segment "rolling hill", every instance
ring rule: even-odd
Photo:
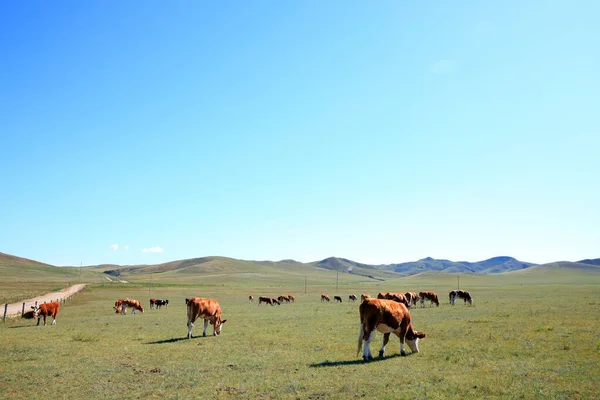
[[[593,273],[600,271],[600,259],[583,260],[578,262],[559,262],[541,265],[520,261],[512,257],[502,256],[476,262],[453,261],[428,257],[417,261],[394,264],[372,265],[356,262],[345,258],[331,257],[319,261],[304,263],[289,259],[278,261],[260,261],[242,260],[225,257],[210,256],[174,261],[151,265],[124,265],[102,264],[83,268],[84,276],[93,277],[104,276],[125,277],[135,280],[147,279],[156,274],[171,280],[182,281],[189,277],[197,279],[218,281],[219,277],[227,276],[242,281],[248,277],[276,280],[281,276],[312,277],[316,280],[334,278],[341,273],[355,277],[350,280],[363,279],[379,281],[430,272],[484,274],[499,274],[517,271],[530,271],[534,273],[542,273],[549,268],[572,269],[584,270]],[[59,281],[64,280],[66,274],[71,274],[74,278],[82,274],[79,267],[58,267],[36,261],[7,254],[0,252],[0,274],[6,279],[50,279]]]

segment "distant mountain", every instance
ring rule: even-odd
[[[600,258],[596,259],[585,259],[577,262],[580,263],[593,265],[600,266]]]
[[[511,257],[501,256],[477,262],[458,261],[458,262],[442,259],[436,259],[429,257],[416,261],[397,264],[382,265],[376,267],[407,275],[411,275],[422,272],[431,271],[439,271],[451,273],[479,273],[483,274],[494,273],[499,273],[527,268],[537,264],[527,262],[523,262]]]

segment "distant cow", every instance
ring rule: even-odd
[[[281,303],[285,302],[290,303],[290,299],[289,296],[283,295],[282,295],[277,298],[277,301],[278,299],[280,303]]]
[[[165,306],[168,310],[168,306],[169,302],[167,298],[167,300],[163,300],[157,299],[155,303],[156,306],[159,310],[162,306]]]
[[[349,300],[351,301],[355,301],[357,300],[357,296],[353,294],[349,295]]]
[[[254,298],[251,294],[249,297],[249,302],[252,303],[254,299]]]
[[[156,304],[157,299],[155,298],[151,298],[150,301],[150,309],[154,309],[154,308]]]
[[[472,298],[469,292],[468,291],[458,290],[454,290],[449,292],[449,296],[450,304],[454,305],[457,297],[458,298],[463,299],[465,304],[472,304]]]
[[[334,296],[334,302],[339,301],[341,304],[342,302],[342,298],[339,296]]]
[[[262,305],[260,304],[262,303],[266,303],[272,305],[273,305],[272,299],[270,297],[262,296],[261,296],[259,297],[258,306]]]
[[[415,331],[413,328],[410,313],[405,305],[392,300],[380,299],[367,299],[361,303],[359,308],[360,316],[360,329],[358,339],[358,347],[357,356],[360,352],[362,343],[364,342],[363,360],[368,361],[373,358],[370,349],[370,345],[376,329],[384,334],[382,347],[379,352],[379,357],[384,357],[385,347],[389,340],[390,334],[393,333],[400,338],[400,349],[402,357],[406,355],[404,344],[405,340],[413,353],[418,353],[418,339],[427,337],[425,333]]]
[[[199,318],[204,319],[204,325],[203,336],[206,336],[206,332],[209,322],[214,326],[213,336],[217,336],[221,333],[222,325],[228,320],[221,320],[221,309],[219,304],[216,300],[205,298],[192,298],[186,299],[188,322],[187,324],[188,328],[188,339],[192,339],[192,333],[193,323]]]
[[[321,302],[330,302],[330,298],[326,294],[322,294],[321,297]]]
[[[421,308],[425,307],[425,302],[426,300],[430,300],[430,308],[434,304],[439,307],[439,303],[438,296],[435,292],[427,291],[429,292],[419,292],[419,295]]]
[[[295,296],[291,295],[288,295],[290,302],[296,303],[295,302]]]
[[[276,305],[281,305],[281,303],[278,299],[274,298],[272,298],[271,301],[272,301],[272,305],[278,304]]]
[[[56,325],[56,317],[60,307],[60,304],[57,302],[49,302],[51,303],[46,303],[38,305],[32,306],[31,307],[34,313],[33,318],[38,318],[37,326],[39,326],[41,317],[43,317],[44,325],[46,327],[46,318],[51,315],[53,319],[52,325]]]
[[[408,301],[408,295],[409,293],[411,298],[410,301],[413,306],[416,306],[420,298],[419,297],[418,293],[414,292],[407,292],[405,295],[407,298]]]
[[[410,306],[410,304],[407,300],[403,293],[380,292],[377,297],[378,299],[382,299],[393,300],[397,302],[401,303],[408,307]]]
[[[121,313],[122,315],[126,315],[126,311],[128,307],[133,309],[132,313],[135,314],[138,309],[141,313],[145,313],[142,304],[138,300],[130,299],[118,299],[115,303],[115,307],[113,307],[116,311],[116,313]]]

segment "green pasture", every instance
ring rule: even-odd
[[[206,279],[188,276],[186,280],[139,279],[136,284],[93,283],[60,310],[56,326],[36,326],[33,320],[10,319],[0,327],[0,398],[86,398],[93,399],[162,398],[285,399],[366,398],[381,399],[394,398],[443,399],[452,398],[597,398],[600,387],[600,273],[557,270],[487,276],[473,275],[425,274],[382,282],[340,274],[336,291],[336,273],[328,271],[326,275],[305,277],[297,275],[234,277],[216,274]],[[420,342],[420,353],[401,358],[397,339],[390,339],[385,358],[366,363],[357,355],[358,329],[358,303],[348,302],[348,293],[375,295],[380,291],[437,290],[442,306],[411,311],[415,328],[430,335]],[[197,321],[193,339],[187,340],[185,298],[193,296],[211,297],[220,301],[227,322],[220,337],[201,336],[203,323]],[[146,308],[149,297],[169,298],[170,308],[123,316],[115,314],[112,305],[119,296],[140,299]],[[294,294],[298,303],[271,307],[248,303],[248,296]],[[460,287],[472,292],[474,306],[448,305],[447,291],[456,287],[460,278]],[[320,303],[320,293],[343,296],[343,304]],[[376,355],[383,337],[377,333],[371,347]]]

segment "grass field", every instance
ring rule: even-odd
[[[112,306],[117,297],[133,296],[148,306],[149,292],[148,286],[93,284],[60,310],[56,326],[37,327],[32,320],[13,319],[0,326],[0,398],[215,398],[234,399],[417,398],[421,399],[472,398],[596,398],[600,388],[600,275],[591,273],[557,270],[490,276],[461,275],[460,286],[474,294],[474,306],[448,305],[447,291],[456,287],[456,275],[428,274],[378,283],[343,279],[337,292],[330,276],[327,285],[319,286],[313,281],[304,295],[303,282],[295,276],[288,281],[214,280],[204,285],[153,282],[152,297],[170,299],[170,308],[133,315],[115,315]],[[415,328],[430,335],[420,342],[420,353],[401,358],[398,341],[391,338],[384,359],[366,363],[357,355],[358,303],[347,303],[348,294],[430,289],[439,292],[443,304],[439,308],[412,309],[411,313]],[[220,301],[227,322],[220,337],[196,337],[188,341],[184,298],[193,296],[211,297]],[[247,296],[295,294],[298,303],[272,307],[248,304]],[[343,304],[321,304],[319,298],[321,293],[343,295]],[[382,335],[377,333],[371,347],[375,355],[381,345]],[[197,322],[193,335],[201,336],[203,323]]]

